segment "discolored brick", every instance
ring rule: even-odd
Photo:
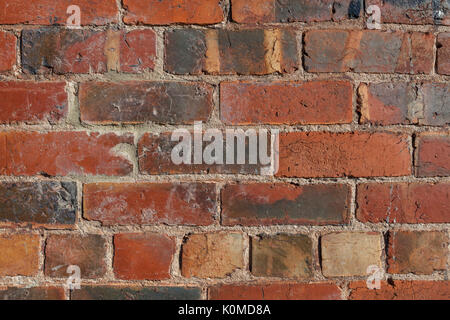
[[[40,240],[39,235],[32,234],[0,234],[0,277],[9,276],[34,276],[38,274],[39,262]]]
[[[440,74],[446,75],[450,75],[450,33],[441,33],[438,35],[436,47],[437,45],[437,72]],[[449,25],[450,23],[450,18],[449,20]]]
[[[201,296],[201,289],[193,287],[169,287],[165,286],[157,287],[143,287],[137,286],[133,287],[119,286],[109,285],[111,286],[82,286],[80,290],[74,290],[71,294],[71,300],[200,300]]]
[[[12,70],[16,62],[16,46],[17,40],[15,36],[11,32],[0,31],[0,72],[4,72]]]
[[[417,147],[416,170],[416,175],[421,177],[442,176],[446,176],[450,175],[450,136],[446,134],[432,133],[425,133],[419,135],[417,139]]]
[[[63,287],[36,287],[26,288],[12,287],[8,287],[4,289],[0,289],[0,300],[65,300],[65,295]]]

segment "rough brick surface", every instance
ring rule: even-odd
[[[177,225],[209,225],[213,223],[216,210],[216,184],[186,183],[179,184],[125,183],[116,184],[106,183],[84,185],[84,217],[89,220],[99,221],[104,225],[162,224]]]
[[[381,290],[374,290],[368,289],[365,281],[361,281],[350,283],[351,292],[349,298],[353,300],[450,300],[450,287],[447,281],[416,281],[394,280],[389,282],[381,281]]]
[[[446,75],[450,75],[450,33],[442,33],[438,35],[437,42],[437,72],[440,74]]]
[[[357,190],[357,219],[363,222],[379,223],[383,222],[392,223],[407,223],[411,224],[422,223],[450,223],[450,218],[448,211],[448,206],[450,202],[450,183],[444,183],[431,184],[425,183],[368,183],[358,185]]]
[[[212,93],[212,87],[201,83],[165,82],[130,82],[108,83],[104,82],[98,83],[88,82],[80,84],[80,100],[81,120],[88,123],[127,123],[131,124],[138,123],[153,122],[175,124],[192,123],[196,121],[208,121],[213,108]]]
[[[352,86],[349,82],[339,81],[286,82],[262,83],[251,82],[221,82],[221,120],[228,124],[235,125],[268,123],[273,124],[336,124],[352,122]]]
[[[13,33],[8,32],[0,31],[0,72],[4,72],[12,70],[16,62],[16,46],[17,40]]]
[[[381,256],[382,250],[381,245],[382,239],[381,234],[377,233],[347,232],[333,233],[322,236],[321,241],[322,267],[322,271],[325,277],[360,276],[366,276],[368,267],[372,265],[381,267]]]
[[[404,274],[410,273],[421,274],[431,274],[435,271],[446,270],[447,266],[448,246],[449,244],[447,232],[417,231],[390,231],[389,236],[388,261],[388,272]]]
[[[250,74],[259,75],[271,74],[276,72],[281,73],[291,73],[298,68],[297,47],[296,37],[294,31],[283,29],[272,29],[268,30],[260,29],[230,30],[214,29],[206,31],[200,30],[184,30],[178,29],[165,33],[165,71],[176,74],[241,74],[246,75]]]
[[[199,288],[189,287],[168,287],[164,286],[152,287],[142,287],[134,286],[136,287],[114,286],[82,286],[81,290],[74,290],[71,295],[71,300],[199,300],[201,295],[201,291]]]
[[[312,275],[312,240],[306,235],[296,235],[280,234],[273,236],[264,236],[252,238],[252,258],[251,271],[254,276],[259,277],[301,278],[310,278]]]
[[[12,287],[8,287],[4,289],[0,289],[0,300],[64,300],[65,298],[64,289],[61,287],[40,287],[24,288]]]
[[[305,36],[305,69],[309,72],[349,72],[347,71],[374,73],[386,73],[429,74],[433,68],[433,54],[434,38],[433,34],[414,32],[410,33],[402,32],[389,32],[366,30],[362,31],[334,30],[313,30],[307,32]]]
[[[135,24],[140,23],[154,25],[161,25],[177,23],[186,24],[213,24],[221,22],[224,18],[223,11],[218,0],[192,0],[188,1],[170,0],[160,1],[162,0],[124,0],[123,4],[126,9],[126,13],[124,17],[124,22],[128,24]]]
[[[0,226],[43,226],[47,228],[71,228],[75,224],[77,212],[77,190],[76,183],[72,182],[43,181],[39,182],[4,182],[0,183]]]
[[[329,283],[315,283],[311,284],[291,283],[271,283],[269,284],[262,284],[250,285],[240,284],[220,285],[209,288],[209,293],[208,298],[211,300],[341,300],[341,294],[340,290],[336,285]]]
[[[106,266],[105,262],[106,254],[106,241],[101,235],[52,235],[47,238],[45,248],[45,265],[44,272],[46,276],[61,278],[68,278],[67,269],[70,265],[77,265],[80,269],[80,274],[81,278],[94,279],[100,278],[106,274]]]
[[[6,123],[23,122],[32,124],[48,122],[54,124],[59,122],[67,115],[68,109],[67,94],[65,90],[66,83],[62,82],[21,82],[9,81],[0,83],[0,123]]]
[[[389,176],[402,176],[411,174],[411,157],[409,147],[408,136],[402,134],[388,133],[368,133],[362,132],[348,133],[297,132],[280,134],[280,167],[277,176],[302,177],[341,177],[345,176],[364,177]]]
[[[423,134],[419,135],[417,143],[417,154],[418,154],[416,162],[416,174],[423,177],[434,176],[446,176],[450,175],[450,135],[443,135],[432,133],[428,134]]]
[[[198,278],[223,278],[244,267],[243,248],[244,246],[242,233],[208,233],[206,234],[195,234],[188,237],[182,247],[182,275],[189,278],[193,277]]]
[[[321,225],[344,224],[348,222],[350,194],[349,187],[344,185],[312,185],[298,186],[282,184],[238,184],[226,186],[222,192],[222,223],[226,225],[240,225],[253,226],[279,224],[302,224]]]
[[[32,276],[37,275],[39,264],[40,239],[38,235],[32,234],[0,234],[0,277],[9,276]]]
[[[175,243],[173,238],[164,235],[154,234],[118,234],[114,236],[114,273],[119,279],[132,280],[160,280],[170,278],[170,268],[175,251]]]

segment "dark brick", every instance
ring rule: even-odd
[[[442,33],[438,35],[437,42],[437,72],[440,74],[446,75],[450,75],[450,33]]]
[[[199,300],[201,297],[201,288],[177,287],[134,287],[112,286],[84,286],[79,290],[74,290],[71,294],[71,300]]]
[[[311,185],[297,186],[286,184],[239,184],[226,186],[222,192],[222,223],[226,225],[241,225],[252,226],[278,224],[310,224],[315,225],[344,224],[348,222],[348,212],[350,203],[350,191],[348,186],[342,185]]]
[[[38,287],[26,288],[8,287],[8,288],[0,290],[0,300],[65,300],[65,295],[63,287]]]
[[[7,182],[0,183],[0,224],[7,225],[21,225],[44,226],[48,228],[54,228],[69,227],[75,224],[77,207],[77,192],[76,183],[69,182],[43,181],[41,182],[17,182],[13,183]]]

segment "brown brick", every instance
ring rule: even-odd
[[[0,277],[9,276],[34,276],[38,273],[39,263],[40,239],[38,235],[30,234],[0,234]]]
[[[450,175],[450,135],[442,135],[435,133],[430,133],[428,134],[423,134],[419,135],[417,143],[418,148],[417,154],[418,154],[416,162],[416,174],[421,177],[438,176],[446,176]]]
[[[12,70],[16,62],[16,44],[17,40],[13,33],[8,32],[0,31],[0,72],[4,72]]]
[[[426,183],[369,183],[358,185],[357,194],[357,219],[362,222],[381,223],[381,222],[394,223],[450,223],[450,218],[448,214],[448,209],[450,201],[450,183],[444,183],[430,184]]]
[[[381,256],[382,250],[381,245],[382,239],[381,234],[377,233],[346,232],[328,234],[321,237],[322,273],[327,277],[350,276],[366,276],[368,266],[375,265],[381,267]]]
[[[84,185],[84,218],[93,221],[99,221],[104,225],[154,224],[185,225],[209,225],[213,223],[216,210],[216,195],[215,184],[197,183],[182,183],[178,184],[166,183],[97,183]]]
[[[35,227],[44,227],[49,229],[70,228],[74,226],[77,214],[77,188],[75,182],[43,181],[37,182],[4,182],[0,183],[0,226],[24,227],[28,226]]]
[[[388,260],[388,272],[404,274],[410,273],[421,274],[431,274],[435,271],[446,270],[447,266],[448,245],[449,245],[448,237],[446,232],[418,231],[389,231],[389,237]]]
[[[304,224],[319,225],[346,224],[349,220],[350,192],[349,187],[344,185],[309,185],[299,186],[288,184],[272,184],[259,183],[255,184],[239,184],[226,186],[222,191],[222,224],[227,225],[238,225],[253,226],[279,224]]]
[[[273,236],[263,236],[252,238],[252,258],[251,271],[254,276],[259,277],[301,278],[308,278],[312,277],[312,240],[306,235],[296,235],[280,234]]]
[[[184,124],[196,121],[207,121],[211,114],[213,106],[212,95],[212,87],[203,83],[181,82],[158,82],[128,81],[115,83],[107,82],[88,82],[80,84],[80,102],[81,120],[88,123],[100,124],[117,123],[125,123],[129,124],[151,122],[174,124]]]
[[[2,143],[6,144],[3,150],[7,150],[2,159],[0,154],[0,174],[13,175],[32,175],[41,174],[53,176],[77,174],[100,175],[128,175],[132,170],[132,163],[123,156],[115,152],[116,148],[122,144],[128,144],[133,145],[133,137],[130,133],[119,136],[113,133],[104,134],[81,132],[50,132],[46,133],[18,131],[0,132],[0,148]]]
[[[228,284],[220,285],[209,288],[209,292],[208,299],[213,300],[341,300],[341,294],[340,290],[335,284],[329,283],[313,283],[309,284],[301,283],[288,283],[249,284]]]
[[[434,35],[425,33],[396,31],[390,32],[367,30],[362,31],[342,30],[313,30],[307,32],[305,38],[305,69],[309,72],[347,72],[388,73],[429,74],[433,68],[433,57]]]
[[[341,177],[345,176],[364,177],[389,176],[402,176],[411,174],[411,157],[409,149],[409,137],[403,134],[378,132],[378,133],[357,132],[347,133],[307,132],[280,133],[280,167],[277,176],[302,177]]]
[[[63,287],[38,287],[26,288],[10,287],[4,288],[6,289],[0,288],[0,300],[65,300],[65,295]]]
[[[446,75],[450,75],[450,33],[442,33],[438,35],[437,42],[437,72],[440,74]],[[449,25],[450,23],[450,18],[449,20]]]
[[[277,29],[256,29],[236,30],[212,29],[207,31],[194,29],[176,29],[165,33],[165,71],[176,74],[239,74],[246,75],[250,74],[261,75],[276,73],[293,73],[298,67],[296,35],[294,31]]]
[[[450,287],[448,281],[416,281],[396,280],[392,280],[388,282],[382,281],[380,290],[374,290],[368,289],[365,281],[352,282],[349,287],[351,291],[349,299],[354,300],[450,300]]]
[[[227,233],[218,233],[198,234],[190,235],[186,240],[182,248],[182,276],[189,278],[193,277],[200,278],[223,278],[244,267],[243,253],[244,247],[243,238],[242,234],[238,233],[229,232]]]
[[[101,235],[87,235],[65,234],[63,235],[51,235],[46,239],[45,254],[45,265],[44,272],[46,276],[61,278],[65,278],[69,276],[66,269],[71,265],[75,265],[79,267],[81,272],[80,274],[81,278],[94,279],[100,278],[106,274],[106,241]]]
[[[322,81],[300,82],[282,82],[260,83],[246,81],[248,82],[222,82],[220,87],[221,111],[221,120],[230,125],[257,124],[265,123],[270,124],[331,124],[352,123],[353,88],[351,83],[346,81]],[[328,103],[333,100],[333,104]]]
[[[118,234],[114,236],[114,263],[113,261],[114,272],[117,278],[127,280],[161,280],[170,278],[170,268],[175,252],[175,242],[173,238],[164,235],[154,234]]]
[[[124,0],[123,4],[126,9],[124,18],[124,22],[128,24],[138,24],[138,23],[154,25],[161,25],[178,23],[185,24],[211,24],[220,23],[224,17],[222,9],[219,0],[191,0],[187,1],[169,0]]]

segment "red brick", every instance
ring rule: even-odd
[[[443,135],[431,133],[429,134],[422,134],[418,136],[417,147],[416,174],[421,177],[438,176],[450,176],[450,135]]]
[[[124,0],[123,5],[126,10],[124,18],[124,22],[128,24],[137,24],[139,23],[153,25],[161,25],[178,23],[185,24],[213,24],[221,22],[224,18],[223,11],[220,5],[220,0],[191,0],[187,1],[173,0]]]
[[[298,22],[339,21],[350,18],[359,18],[363,3],[359,0],[323,0],[319,1],[311,0],[289,0],[285,1],[267,0],[231,0],[232,16],[233,20],[240,23],[268,23],[291,22]]]
[[[363,132],[341,133],[313,132],[280,133],[280,167],[277,176],[302,177],[365,177],[388,176],[402,176],[411,174],[411,157],[409,149],[408,136],[394,133],[369,133]]]
[[[0,0],[0,24],[20,24],[43,25],[65,25],[71,14],[67,14],[67,8],[71,5],[76,5],[80,7],[81,13],[81,25],[104,25],[110,23],[118,22],[118,8],[115,0],[73,0],[69,1],[63,0],[35,0],[31,1],[15,0]]]
[[[305,69],[309,72],[348,72],[387,73],[428,74],[433,70],[434,42],[434,34],[396,31],[391,32],[368,30],[361,31],[345,30],[313,30],[307,32],[305,38]]]
[[[298,69],[297,45],[296,34],[293,30],[283,29],[253,29],[237,30],[215,29],[208,30],[190,29],[178,29],[167,31],[165,35],[165,70],[170,73],[179,74],[214,74],[263,75],[277,73],[291,73]]]
[[[0,31],[0,72],[11,71],[16,63],[16,44],[17,40],[13,33],[8,32]]]
[[[381,222],[394,223],[408,223],[412,224],[421,223],[450,223],[450,218],[448,214],[448,209],[450,201],[450,183],[444,183],[431,184],[425,183],[368,183],[358,185],[357,194],[357,219],[362,222],[381,223]]]
[[[267,284],[229,284],[221,285],[209,288],[208,299],[213,300],[341,300],[341,291],[335,284],[329,283],[313,283],[309,284],[301,283],[269,283]]]
[[[122,155],[115,151],[117,147],[126,144],[133,145],[133,138],[132,134],[117,135],[113,133],[104,134],[81,132],[51,132],[47,133],[14,131],[0,133],[0,142],[3,138],[5,154],[3,161],[0,156],[0,165],[4,164],[0,169],[0,173],[8,175],[30,175],[43,174],[52,176],[81,174],[98,175],[126,175],[132,172],[132,163]]]
[[[442,33],[438,35],[437,42],[437,72],[440,74],[446,75],[450,75],[450,33]],[[450,21],[449,19],[449,23],[450,25]]]
[[[170,183],[97,183],[84,185],[84,217],[89,220],[99,221],[104,225],[155,224],[184,225],[209,225],[213,223],[216,210],[216,197],[215,184],[189,183],[174,184]]]
[[[105,262],[106,256],[106,241],[101,235],[87,235],[66,234],[62,235],[50,235],[46,241],[45,252],[45,265],[44,272],[46,276],[61,278],[65,278],[69,276],[66,269],[71,265],[75,265],[79,267],[81,272],[80,274],[81,278],[97,279],[105,275],[106,271],[106,266]]]
[[[435,271],[447,270],[447,259],[449,244],[447,232],[420,231],[389,231],[389,237],[388,260],[388,272],[394,274],[406,274],[410,273],[419,274],[431,274]]]
[[[33,276],[37,274],[39,266],[40,239],[38,235],[30,234],[2,234],[0,237],[0,277],[9,276]]]
[[[64,82],[17,82],[9,81],[0,83],[0,123],[24,122],[33,124],[42,122],[57,123],[67,115],[68,108],[67,99],[67,95]]]
[[[0,300],[65,300],[65,295],[63,287],[33,287],[29,288],[9,287],[4,288],[0,288]]]
[[[199,234],[189,235],[182,247],[182,276],[189,278],[193,277],[200,278],[223,278],[244,267],[244,249],[243,234],[232,232],[216,232],[218,233]]]
[[[116,277],[120,279],[131,280],[161,280],[170,278],[170,268],[175,252],[175,242],[173,238],[164,235],[154,234],[118,234],[114,236],[114,259],[113,266]]]
[[[153,68],[156,54],[156,36],[152,30],[113,31],[74,30],[45,27],[38,29],[26,30],[22,31],[22,63],[25,71],[32,74],[42,74],[53,73],[57,74],[74,73],[103,73],[109,71],[121,71],[133,73],[137,73]]]
[[[81,83],[79,97],[80,101],[81,121],[95,124],[120,123],[132,124],[150,122],[177,124],[193,123],[195,121],[207,121],[212,113],[213,105],[213,87],[204,83],[182,82],[170,82],[128,81],[115,83],[107,82],[89,82]]]
[[[390,280],[389,282],[381,281],[381,290],[374,290],[368,289],[365,281],[352,282],[349,287],[351,290],[349,299],[354,300],[450,300],[450,287],[448,281],[417,281],[395,280]]]
[[[238,225],[253,226],[279,224],[300,224],[323,225],[344,224],[349,222],[350,191],[349,187],[344,185],[307,185],[299,186],[288,184],[270,184],[256,183],[254,184],[239,184],[226,186],[222,191],[222,224],[227,225]]]
[[[244,82],[222,82],[220,88],[221,112],[221,119],[227,124],[284,124],[339,124],[352,122],[352,112],[353,94],[352,83],[345,81],[313,81],[309,82],[278,82],[266,83]]]

